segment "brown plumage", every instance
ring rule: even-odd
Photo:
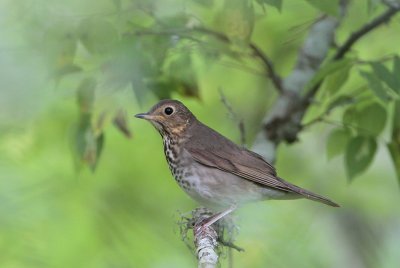
[[[193,198],[207,205],[216,206],[230,206],[247,202],[269,199],[289,199],[302,197],[336,207],[340,206],[326,198],[294,185],[278,177],[275,168],[259,155],[237,145],[217,132],[203,124],[180,102],[175,100],[162,100],[147,113],[135,115],[136,117],[149,120],[156,128],[163,138],[166,157],[172,173],[181,187]]]

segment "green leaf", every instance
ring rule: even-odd
[[[384,102],[386,102],[390,100],[391,99],[387,92],[387,91],[381,81],[374,75],[370,73],[361,71],[360,74],[364,79],[366,79],[369,86],[369,87],[378,98]]]
[[[280,0],[257,0],[257,3],[261,5],[261,6],[266,5],[268,5],[274,7],[280,12],[281,12],[282,8],[282,2],[284,1]]]
[[[399,144],[400,142],[400,100],[398,100],[394,102],[394,106],[393,121],[393,125],[392,136],[393,140],[396,140]]]
[[[399,94],[400,96],[400,57],[396,55],[393,60],[393,75],[395,79],[395,87],[394,89],[398,96]]]
[[[339,4],[339,0],[306,0],[306,2],[307,2],[315,8],[329,15],[336,16],[340,15],[339,14],[339,9],[340,5]]]
[[[336,156],[341,154],[344,153],[347,144],[349,139],[351,137],[349,132],[345,129],[334,129],[329,135],[328,137],[326,147],[327,145],[327,154],[328,160],[330,160]]]
[[[255,20],[254,11],[253,7],[252,2],[245,0],[225,0],[224,4],[221,10],[216,14],[216,18],[214,24],[217,31],[224,33],[228,36],[233,40],[247,41],[250,39],[254,26]]]
[[[399,74],[394,73],[394,74],[391,73],[386,66],[379,62],[372,62],[371,65],[375,74],[376,74],[379,79],[396,92],[400,89],[397,88],[397,84],[396,82],[397,78],[396,78]]]
[[[62,75],[69,73],[70,70],[73,69],[74,63],[75,58],[78,44],[78,40],[75,33],[74,29],[65,25],[58,23],[53,24],[49,25],[49,29],[44,33],[44,37],[46,48],[44,51],[44,55],[46,55],[46,59],[52,71],[52,74],[56,80],[60,79]],[[43,50],[43,43],[41,40],[40,47]]]
[[[306,85],[305,89],[309,89],[313,87],[324,80],[327,76],[333,74],[338,71],[344,69],[342,68],[347,68],[351,67],[353,61],[351,59],[345,58],[344,59],[330,62],[322,66],[307,85]]]
[[[93,78],[89,77],[82,80],[78,87],[77,92],[77,100],[81,113],[87,113],[91,112],[94,101],[95,92],[96,84],[96,80]]]
[[[348,79],[352,66],[350,65],[351,64],[347,65],[335,72],[330,75],[325,79],[324,84],[326,88],[328,93],[333,94],[339,91],[344,84],[345,84]]]
[[[387,145],[392,158],[393,163],[395,167],[396,172],[399,183],[400,183],[400,102],[398,99],[394,104],[393,126],[392,133],[392,140]]]
[[[103,131],[96,135],[91,125],[91,114],[81,114],[79,122],[75,135],[74,145],[77,159],[78,166],[86,165],[90,167],[93,172],[97,165],[100,156],[102,151],[104,140],[104,136]]]
[[[200,98],[197,78],[194,66],[192,60],[191,55],[188,51],[187,53],[182,53],[174,55],[167,66],[166,70],[168,70],[168,74],[170,79],[172,80],[174,84],[179,86],[175,89],[184,96]]]
[[[120,109],[114,117],[113,119],[113,123],[114,125],[125,137],[130,138],[132,137],[132,133],[128,125],[127,120],[126,111]]]
[[[368,136],[375,137],[379,135],[383,130],[386,124],[387,117],[387,113],[385,108],[379,104],[374,102],[361,107],[352,107],[346,110],[343,116],[343,121],[345,125],[350,127],[354,127],[358,133],[364,136]]]
[[[83,45],[89,52],[93,54],[98,53],[103,53],[109,51],[114,48],[118,40],[118,32],[111,23],[105,20],[95,17],[83,20],[79,25],[78,34],[80,40]]]
[[[103,67],[109,87],[120,89],[130,85],[139,103],[142,104],[149,95],[149,88],[147,85],[147,81],[151,81],[155,79],[159,76],[163,59],[160,52],[157,48],[157,52],[151,53],[147,50],[152,50],[156,46],[147,39],[143,41],[132,36],[126,36],[118,44],[110,60]],[[150,41],[154,41],[152,37]]]
[[[340,95],[331,102],[329,104],[327,110],[328,113],[334,109],[335,108],[341,106],[352,104],[356,101],[354,97],[346,95]]]
[[[349,180],[353,180],[355,176],[359,175],[366,170],[371,163],[374,157],[377,148],[377,144],[374,138],[360,136],[353,138],[349,141],[346,149],[345,162],[348,176]]]
[[[357,114],[357,124],[359,128],[360,132],[365,132],[365,135],[371,135],[376,137],[382,132],[385,127],[387,118],[387,113],[384,107],[377,103],[373,103],[367,106],[366,106],[360,110]]]
[[[178,88],[179,87],[179,83],[173,79],[157,79],[159,80],[150,81],[148,85],[151,90],[156,95],[158,99],[170,99],[171,97],[172,92]]]
[[[62,66],[61,66],[55,70],[54,75],[56,80],[60,80],[63,77],[69,74],[80,72],[82,71],[82,68],[79,66],[72,63],[68,64],[66,64]]]
[[[356,106],[352,106],[345,110],[345,111],[343,115],[342,120],[343,124],[347,127],[354,127],[354,123],[356,120],[355,121],[355,116],[357,112],[357,111],[355,107]]]
[[[100,158],[104,145],[105,136],[103,132],[101,134],[96,137],[96,157],[95,161],[90,164],[90,167],[92,171],[95,171],[96,168]]]
[[[387,144],[394,165],[397,177],[399,183],[400,185],[400,143],[397,143],[393,141]]]

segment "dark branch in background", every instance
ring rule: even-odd
[[[261,61],[264,65],[268,76],[272,81],[277,91],[282,94],[284,90],[283,89],[281,82],[281,78],[279,76],[275,71],[273,64],[269,57],[254,43],[250,42],[248,45],[249,47],[252,51],[254,56],[261,60]],[[199,27],[197,27],[192,30],[206,34],[214,36],[221,40],[225,42],[230,43],[230,41],[229,37],[222,33],[210,30],[210,29]]]
[[[244,123],[242,118],[239,118],[237,114],[232,107],[229,102],[226,98],[222,90],[223,89],[219,89],[220,97],[221,102],[223,103],[232,119],[237,123],[238,129],[239,129],[241,145],[243,145],[243,147],[246,143],[246,136]]]
[[[321,87],[323,80],[315,85],[303,96],[298,96],[304,86],[300,85],[296,83],[294,88],[290,85],[286,85],[290,76],[283,80],[283,85],[286,90],[293,91],[293,95],[282,94],[278,99],[274,107],[264,120],[262,131],[261,129],[252,148],[272,162],[275,156],[275,151],[278,144],[283,141],[290,143],[296,141],[298,135],[303,128],[301,124],[302,119],[308,108],[312,102],[315,95]],[[366,24],[349,36],[347,40],[337,50],[331,61],[340,60],[350,51],[354,44],[367,34],[379,26],[388,21],[396,14],[400,11],[400,5],[390,4],[387,10]],[[333,18],[327,17],[317,22],[311,29],[310,33],[303,46],[304,50],[307,46],[307,42],[309,38],[314,38],[312,34],[321,34],[317,32],[312,33],[316,29],[316,24],[326,23]],[[298,64],[305,60],[307,61],[310,56],[301,51],[299,57]],[[344,11],[347,5],[347,1],[341,1],[341,9]],[[327,31],[331,31],[333,37],[336,27],[330,28],[328,26]],[[292,74],[303,70],[296,67]],[[326,56],[317,59],[321,64]],[[305,77],[307,82],[313,77]],[[320,67],[311,70],[315,73]]]
[[[335,55],[333,59],[338,60],[344,57],[344,56],[359,39],[369,32],[382,24],[387,22],[400,10],[400,6],[390,6],[386,11],[379,16],[374,19],[370,22],[364,25],[359,29],[351,34],[347,40],[346,40],[342,46],[340,46]]]
[[[250,43],[249,45],[252,50],[253,50],[254,54],[260,58],[264,64],[266,68],[267,72],[273,83],[277,91],[282,94],[284,90],[282,86],[282,82],[280,77],[279,77],[275,71],[275,69],[271,60],[262,52],[260,48],[257,47],[254,43]]]
[[[392,17],[398,12],[400,11],[400,5],[395,6],[391,6],[384,12],[380,15],[373,19],[371,21],[364,25],[356,31],[352,33],[344,43],[343,45],[339,47],[332,60],[339,60],[343,58],[347,52],[349,52],[353,45],[361,38],[376,28],[384,23],[389,22]],[[323,81],[322,81],[313,86],[308,92],[303,100],[307,103],[310,103],[313,97],[317,92],[321,85]]]

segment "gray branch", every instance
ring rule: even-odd
[[[345,12],[347,5],[347,1],[341,1],[341,16],[338,18],[325,15],[313,24],[299,52],[297,62],[291,73],[282,81],[282,85],[284,94],[279,95],[277,100],[271,110],[265,116],[263,120],[262,127],[257,135],[252,149],[261,155],[270,162],[274,162],[277,146],[282,140],[290,143],[297,140],[297,135],[301,129],[301,121],[309,104],[309,100],[304,100],[301,96],[301,92],[306,84],[309,82],[319,69],[322,62],[326,59],[328,51],[333,42],[336,30]]]
[[[198,268],[213,268],[217,266],[219,256],[217,252],[218,240],[218,232],[214,229],[214,225],[204,228],[201,225],[204,220],[211,216],[210,212],[204,209],[197,209],[193,211],[194,226],[193,228],[194,240],[195,248],[198,260]]]
[[[212,211],[204,207],[200,207],[193,210],[190,217],[185,216],[185,214],[181,214],[181,219],[177,222],[180,227],[180,232],[183,240],[190,250],[195,252],[195,254],[198,260],[198,267],[205,267],[209,268],[218,266],[219,255],[227,250],[233,249],[241,252],[245,250],[234,244],[234,239],[237,233],[237,228],[232,218],[227,216],[208,227],[201,227],[206,219],[214,214]],[[191,229],[193,233],[193,241],[188,234]]]

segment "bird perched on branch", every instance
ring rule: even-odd
[[[205,206],[224,208],[225,210],[212,216],[204,224],[208,226],[235,210],[238,205],[249,202],[273,199],[288,199],[305,198],[335,207],[339,205],[324,197],[294,185],[277,176],[276,169],[259,155],[245,148],[239,146],[209,127],[200,122],[187,107],[177,100],[162,100],[151,108],[149,112],[134,115],[138,118],[148,120],[158,130],[162,137],[166,159],[173,176],[181,188],[191,197]]]

